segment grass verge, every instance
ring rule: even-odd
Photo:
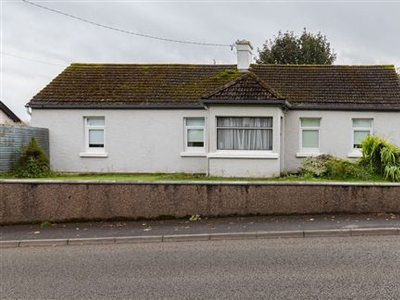
[[[344,182],[359,182],[364,180],[348,178],[345,180],[337,180],[322,178],[316,178],[307,174],[286,174],[279,177],[267,178],[220,177],[210,176],[203,174],[179,173],[99,173],[82,173],[78,174],[66,173],[55,173],[51,176],[42,178],[36,178],[39,180],[61,180],[94,181],[156,181],[204,181],[215,182],[219,181],[226,182],[244,181],[249,182],[326,182],[335,182],[339,181]],[[378,177],[365,180],[365,182],[385,182],[384,178]],[[12,179],[13,177],[8,176],[5,174],[0,174],[0,179]]]

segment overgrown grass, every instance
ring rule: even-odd
[[[264,178],[254,177],[250,178],[238,177],[227,177],[207,176],[204,174],[176,173],[131,173],[127,174],[115,173],[90,173],[82,174],[60,173],[54,173],[52,176],[36,178],[40,180],[55,180],[88,181],[131,181],[136,182],[147,181],[151,182],[164,181],[177,181],[192,182],[196,181],[219,182],[237,182],[241,181],[250,182],[333,182],[342,181],[346,182],[367,181],[385,181],[381,177],[373,178],[369,180],[361,180],[353,178],[346,178],[346,180],[320,177],[315,177],[310,174],[283,174],[280,176],[269,178]],[[0,174],[0,178],[7,179],[14,178],[16,177],[11,177],[6,174]]]
[[[178,181],[182,180],[186,181],[199,180],[210,180],[211,178],[206,176],[203,174],[176,173],[118,173],[103,173],[71,174],[59,173],[51,179],[70,180],[102,180],[119,181],[117,180],[126,181],[153,181],[174,180]]]
[[[230,177],[225,177],[207,176],[204,174],[180,173],[83,173],[79,174],[67,173],[54,173],[52,176],[37,178],[38,179],[64,180],[101,181],[260,181],[275,180],[272,178],[252,178]],[[14,178],[8,174],[0,174],[0,178]]]

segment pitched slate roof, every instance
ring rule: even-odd
[[[393,66],[344,66],[296,65],[252,65],[249,73],[244,75],[236,71],[236,65],[125,64],[71,64],[28,103],[31,107],[100,106],[135,106],[139,107],[185,105],[202,106],[203,99],[234,100],[250,100],[285,99],[295,108],[331,108],[336,109],[373,108],[400,109],[400,84]]]
[[[181,65],[159,64],[71,64],[47,86],[30,101],[29,105],[42,104],[54,104],[58,105],[73,104],[100,104],[104,105],[117,104],[153,105],[192,104],[200,105],[201,95],[239,77],[241,74],[236,71],[234,65]]]
[[[390,108],[395,107],[400,108],[400,84],[394,66],[363,66],[291,65],[270,65],[266,66],[262,65],[253,65],[251,70],[276,90],[286,97],[288,101],[298,108],[303,106],[312,107],[318,106],[322,108],[327,106],[334,107],[344,107],[348,106],[365,107],[385,107]]]
[[[255,100],[259,101],[275,99],[276,100],[285,98],[275,91],[264,82],[257,76],[252,72],[248,72],[243,75],[235,80],[231,81],[225,85],[220,87],[213,91],[202,96],[203,99],[215,100],[236,101],[236,100],[243,101],[251,101]]]

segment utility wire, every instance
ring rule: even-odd
[[[21,56],[13,54],[0,51],[1,54],[14,57],[25,60],[37,63],[49,65],[55,66],[66,67],[67,64],[65,65],[58,64],[45,62],[43,61],[35,60]]]
[[[57,10],[32,2],[25,0],[21,0],[24,2],[33,6],[59,14],[93,25],[107,29],[119,32],[147,38],[164,41],[184,44],[188,44],[200,46],[228,47],[233,48],[233,45],[229,44],[209,43],[198,42],[192,41],[180,40],[164,38],[135,32],[117,28],[105,25],[85,19],[80,17]]]

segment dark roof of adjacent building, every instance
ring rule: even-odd
[[[355,66],[325,65],[251,65],[249,73],[241,73],[236,70],[236,65],[194,65],[172,64],[71,64],[31,100],[28,105],[34,107],[65,107],[94,106],[99,107],[120,106],[155,107],[179,105],[200,106],[208,100],[228,101],[232,100],[245,102],[249,100],[266,102],[278,99],[287,101],[294,108],[338,109],[345,108],[400,109],[400,84],[394,66]]]
[[[1,101],[0,102],[0,110],[4,112],[12,121],[16,123],[20,123],[22,122],[20,118],[16,115]]]

